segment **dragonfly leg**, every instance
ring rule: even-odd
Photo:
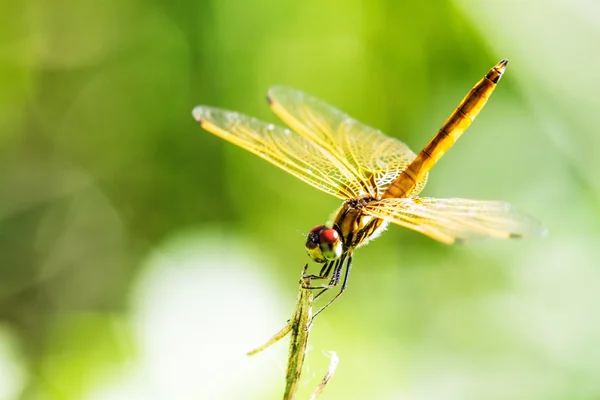
[[[352,264],[352,254],[348,255],[348,260],[346,264],[346,270],[343,282],[339,292],[328,302],[312,316],[311,323],[314,318],[329,306],[336,300],[337,300],[346,289],[350,271]],[[341,274],[341,269],[342,263],[338,269],[336,265],[336,270],[334,270],[334,275],[331,282],[330,287],[332,287],[338,284]],[[315,299],[319,295],[323,293],[323,292],[328,289],[324,289],[315,296]],[[337,280],[334,282],[335,277],[337,272]]]
[[[327,277],[331,271],[331,267],[335,265],[333,269],[333,275],[328,285],[324,285],[320,287],[322,290],[314,296],[313,300],[317,298],[329,289],[334,287],[338,285],[339,280],[339,276],[342,268],[343,268],[343,264],[347,256],[343,256],[343,257],[334,262],[331,262],[331,264],[326,270]]]
[[[327,278],[329,275],[334,264],[334,262],[328,262],[330,263],[326,263],[321,269],[319,273],[320,276],[324,278]]]
[[[316,275],[311,274],[309,275],[304,275],[305,278],[314,279],[328,279],[332,269],[337,262],[338,261],[331,261],[327,263],[321,268],[320,274]],[[326,285],[313,286],[305,287],[308,289],[323,289],[330,288],[331,284]]]
[[[336,286],[337,286],[340,280],[341,276],[342,269],[343,269],[341,264],[340,262],[340,266],[335,268],[333,272],[333,275],[331,279],[330,284],[331,287]]]
[[[318,275],[310,274],[304,274],[303,278],[316,279],[328,279],[330,273],[333,266],[335,262],[333,261],[331,262],[325,263],[323,267],[321,269]]]
[[[327,277],[319,275],[311,274],[307,274],[303,275],[303,278],[308,278],[312,280],[323,279],[327,279]],[[310,287],[306,287],[304,288],[308,288]]]

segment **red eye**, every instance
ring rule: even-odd
[[[323,225],[317,225],[310,230],[309,235],[316,235],[318,236],[321,231],[327,228]]]
[[[321,263],[338,259],[343,254],[343,244],[339,233],[335,229],[326,227],[325,225],[317,225],[309,232],[305,246],[308,254],[315,261]]]
[[[332,244],[339,240],[339,236],[338,232],[334,229],[330,228],[324,228],[320,233],[320,242],[323,243],[327,243]]]

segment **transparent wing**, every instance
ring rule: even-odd
[[[387,136],[380,131],[363,124],[321,100],[294,89],[278,86],[270,89],[268,93],[269,104],[275,113],[296,132],[322,147],[337,158],[346,169],[358,177],[360,188],[364,193],[376,197],[383,193],[389,185],[412,161],[416,156],[405,144],[398,140]],[[409,195],[415,196],[422,190],[426,182],[426,175]]]
[[[198,106],[193,111],[193,116],[204,129],[255,154],[319,189],[342,199],[355,198],[361,194],[357,178],[335,157],[319,146],[287,129],[263,122],[257,119],[237,113],[217,108],[202,106]]]
[[[506,239],[527,236],[537,236],[545,234],[545,229],[535,220],[527,215],[516,210],[509,203],[498,201],[480,201],[454,198],[450,199],[418,198],[389,198],[369,203],[364,210],[367,214],[388,220],[396,224],[415,230],[441,242],[449,244],[487,237]]]

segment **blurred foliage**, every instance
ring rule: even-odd
[[[276,123],[263,98],[268,86],[282,83],[311,93],[420,150],[474,83],[504,56],[512,62],[493,97],[474,125],[433,171],[424,195],[508,200],[541,220],[550,229],[548,238],[450,248],[394,226],[375,242],[357,253],[348,293],[321,317],[313,328],[304,391],[310,393],[327,367],[326,350],[336,350],[342,361],[322,398],[592,399],[600,397],[600,319],[594,309],[600,299],[600,173],[600,123],[596,47],[600,33],[600,6],[591,0],[479,2],[474,0],[273,2],[267,1],[34,1],[0,0],[0,321],[0,399],[277,398],[282,393],[285,352],[248,359],[243,354],[280,328],[293,309],[298,273],[308,259],[303,251],[304,233],[325,219],[339,203],[252,155],[201,130],[190,115],[196,104],[209,104],[243,112]]]

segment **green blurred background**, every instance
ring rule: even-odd
[[[197,104],[221,106],[277,123],[263,99],[268,86],[282,83],[315,95],[406,143],[418,152],[470,88],[502,57],[512,62],[490,102],[473,126],[432,172],[424,196],[507,200],[538,218],[550,230],[547,238],[449,247],[395,225],[372,244],[356,252],[348,293],[315,322],[300,397],[305,399],[326,372],[329,351],[336,351],[342,360],[322,399],[600,399],[600,200],[600,79],[595,69],[599,65],[600,7],[596,1],[379,1],[308,0],[303,2],[239,1],[40,1],[0,0],[0,399],[278,399],[283,392],[287,342],[250,359],[243,354],[266,339],[283,325],[294,308],[299,272],[308,259],[303,248],[305,233],[314,225],[325,222],[339,202],[244,151],[200,129],[190,115]]]

